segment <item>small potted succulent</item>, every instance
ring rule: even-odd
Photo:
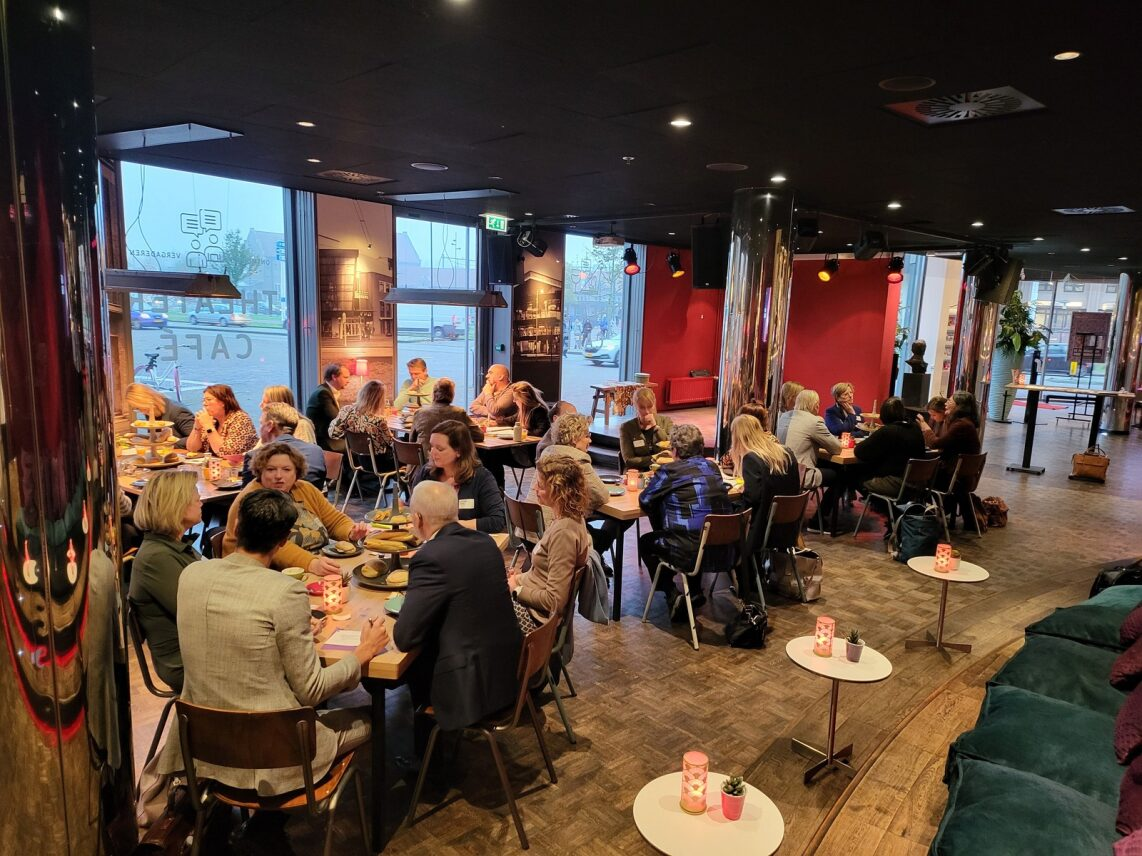
[[[746,785],[742,776],[729,776],[724,782],[722,786],[721,802],[723,815],[728,820],[735,821],[740,819],[744,806],[746,795]]]
[[[854,662],[859,662],[865,646],[864,642],[861,638],[857,629],[850,630],[846,639],[846,656],[849,661]]]

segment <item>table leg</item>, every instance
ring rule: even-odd
[[[609,427],[609,421],[613,399],[611,393],[608,392],[604,394],[604,425]]]
[[[374,853],[380,853],[385,848],[385,799],[387,794],[386,779],[386,740],[385,685],[381,681],[367,681],[366,687],[372,697],[372,722],[371,755],[372,786],[370,812],[371,840],[371,848]]]
[[[1025,409],[1026,429],[1022,465],[1010,465],[1006,467],[1007,471],[1012,471],[1040,475],[1044,472],[1045,468],[1031,465],[1031,458],[1037,419],[1037,412],[1040,395],[1039,390],[1029,390]]]
[[[949,583],[941,580],[941,595],[936,636],[933,638],[930,632],[926,634],[926,638],[922,639],[906,640],[906,649],[935,647],[937,650],[950,649],[968,653],[972,650],[972,645],[967,643],[954,643],[944,641],[943,634],[944,629],[947,597]]]
[[[1095,396],[1091,425],[1088,440],[1088,448],[1096,447],[1098,441],[1098,436],[1100,431],[1101,417],[1105,400],[1104,396]]]
[[[791,740],[793,752],[818,761],[805,769],[803,776],[804,782],[807,786],[818,773],[828,769],[839,769],[851,776],[856,772],[851,763],[852,743],[836,750],[835,745],[836,719],[838,706],[840,680],[833,679],[830,700],[829,725],[826,750],[797,739]]]
[[[627,530],[620,530],[616,540],[614,557],[615,563],[613,570],[612,611],[612,620],[618,622],[621,617],[622,577],[623,570],[624,544]]]

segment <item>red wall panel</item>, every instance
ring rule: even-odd
[[[817,278],[821,260],[796,260],[794,266],[788,337],[783,376],[816,390],[822,398],[821,411],[832,404],[830,387],[839,380],[854,383],[857,404],[867,411],[875,401],[882,402],[887,396],[901,286],[886,283],[887,259],[881,258],[866,262],[842,258],[840,272],[827,284]]]

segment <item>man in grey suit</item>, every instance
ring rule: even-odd
[[[357,685],[362,671],[390,642],[383,620],[368,620],[354,654],[322,668],[316,652],[308,595],[302,583],[268,568],[271,555],[287,540],[297,515],[293,499],[276,490],[255,490],[241,500],[236,551],[225,558],[194,562],[183,571],[178,588],[178,631],[184,666],[182,698],[196,704],[220,709],[253,711],[313,706]],[[315,757],[312,764],[315,780],[325,775],[337,757],[367,741],[371,732],[370,709],[362,707],[318,711]],[[284,793],[304,787],[301,768],[242,770],[199,763],[197,774],[237,788],[255,789],[261,796]],[[176,727],[158,756],[158,773],[169,774],[184,769]]]

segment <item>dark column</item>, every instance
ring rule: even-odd
[[[118,567],[112,420],[105,388],[107,365],[106,310],[98,298],[95,209],[98,194],[87,2],[29,3],[0,1],[3,72],[3,165],[0,169],[0,269],[0,455],[4,464],[0,508],[0,619],[5,655],[0,658],[0,807],[0,853],[128,853],[135,843],[128,682]]]
[[[720,372],[716,447],[721,452],[727,451],[730,441],[730,424],[742,405],[751,399],[765,403],[775,419],[779,409],[778,396],[782,378],[792,277],[792,235],[793,191],[765,188],[743,188],[734,193],[724,315]]]
[[[987,423],[988,395],[993,379],[991,375],[991,360],[995,345],[996,327],[1000,308],[999,304],[975,300],[976,276],[967,276],[962,283],[951,364],[952,369],[948,379],[947,396],[958,390],[966,390],[975,394],[980,410],[980,433],[982,438]],[[994,382],[1002,384],[1011,383],[1010,378],[995,378]]]
[[[1107,373],[1107,389],[1132,392],[1136,389],[1142,341],[1142,281],[1123,272],[1120,276],[1116,322],[1120,331]],[[1104,425],[1111,433],[1128,433],[1134,406],[1133,400],[1115,399],[1107,410]]]

